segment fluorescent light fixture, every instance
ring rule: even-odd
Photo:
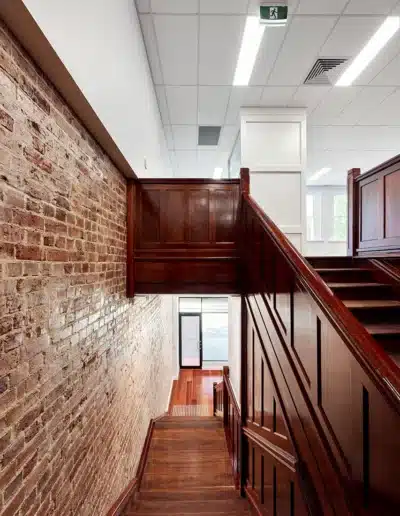
[[[342,75],[336,84],[336,86],[350,86],[367,67],[398,30],[400,26],[400,17],[396,16],[389,16],[380,27]]]
[[[217,180],[222,178],[223,168],[219,167],[216,167],[214,171],[214,179],[216,179]]]
[[[325,167],[321,169],[313,174],[309,179],[309,181],[316,181],[321,177],[325,175],[331,171],[333,169],[329,167]]]
[[[250,80],[263,35],[265,30],[265,25],[260,23],[258,16],[247,16],[240,52],[234,77],[233,86],[247,86]]]

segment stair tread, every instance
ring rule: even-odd
[[[393,308],[400,307],[400,301],[396,300],[385,299],[381,300],[344,300],[342,301],[347,308]]]
[[[400,324],[388,324],[382,323],[380,324],[366,324],[365,326],[368,332],[372,334],[373,335],[386,335],[399,334],[400,337]]]
[[[390,286],[386,284],[382,283],[370,282],[352,282],[354,283],[346,282],[328,282],[327,285],[331,288],[364,288],[368,287],[385,288],[390,288]]]
[[[328,268],[323,268],[319,267],[314,269],[319,273],[320,272],[328,271],[326,272],[335,272],[337,271],[346,272],[353,271],[351,272],[360,271],[370,271],[374,270],[370,268],[354,267],[346,267]]]

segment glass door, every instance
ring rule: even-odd
[[[179,344],[180,368],[202,368],[202,353],[201,330],[201,314],[180,314],[179,319],[180,335]]]

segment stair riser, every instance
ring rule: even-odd
[[[342,288],[330,287],[334,294],[342,300],[362,300],[385,299],[394,299],[393,293],[390,287],[356,287]]]
[[[360,282],[370,282],[374,281],[373,276],[370,271],[366,270],[359,269],[355,269],[352,271],[339,271],[341,270],[333,271],[318,271],[318,273],[325,282],[349,283]]]
[[[378,308],[354,308],[350,309],[354,316],[363,324],[394,324],[400,321],[400,308]]]

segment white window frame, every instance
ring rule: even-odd
[[[321,202],[321,240],[308,240],[308,226],[307,229],[307,242],[334,243],[347,243],[347,238],[344,240],[334,240],[334,197],[337,195],[343,195],[347,196],[347,191],[346,186],[311,186],[307,185],[306,190],[306,195],[316,195],[320,196]]]

